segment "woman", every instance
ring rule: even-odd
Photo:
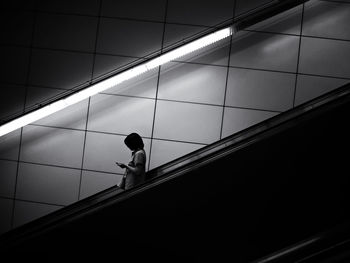
[[[136,133],[131,133],[125,138],[124,142],[128,148],[132,151],[131,160],[128,165],[121,163],[117,163],[117,165],[126,170],[122,181],[125,180],[125,185],[124,187],[123,182],[118,186],[124,189],[129,189],[145,181],[145,174],[146,154],[144,150],[144,144],[141,137]]]

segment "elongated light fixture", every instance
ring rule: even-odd
[[[0,126],[0,137],[9,133],[17,129],[41,119],[92,96],[115,86],[123,82],[146,72],[159,66],[189,54],[195,51],[210,45],[232,35],[235,27],[231,26],[212,33],[163,54],[149,61],[144,62],[141,64],[88,87],[64,98],[47,105],[34,111],[25,114],[11,121]]]

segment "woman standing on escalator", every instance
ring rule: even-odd
[[[146,153],[145,153],[143,141],[139,134],[135,133],[131,133],[125,138],[124,142],[128,148],[132,151],[131,157],[131,161],[127,165],[125,164],[116,162],[117,165],[124,169],[126,169],[122,181],[118,186],[126,190],[136,186],[137,185],[143,183],[145,179]]]

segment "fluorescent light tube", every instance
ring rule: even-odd
[[[164,64],[184,56],[209,45],[233,35],[233,25],[200,38],[163,54],[158,57],[134,67],[88,87],[65,98],[52,103],[32,112],[22,115],[22,116],[0,126],[0,137],[31,123],[48,116],[69,106],[81,101],[115,86],[125,81],[135,77]]]

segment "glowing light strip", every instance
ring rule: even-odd
[[[84,89],[65,98],[52,103],[32,112],[25,114],[20,117],[0,126],[0,137],[26,125],[27,125],[52,114],[101,92],[113,87],[123,82],[146,72],[159,66],[184,56],[193,52],[230,36],[233,34],[233,27],[227,27],[203,37],[165,53],[156,58],[118,74]]]

